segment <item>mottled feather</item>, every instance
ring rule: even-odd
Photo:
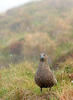
[[[42,59],[40,56],[40,62],[39,66],[35,75],[35,81],[37,85],[41,88],[50,88],[57,83],[57,81],[55,77],[53,72],[51,70],[48,64],[48,60],[47,55],[41,54],[45,56],[42,56]]]

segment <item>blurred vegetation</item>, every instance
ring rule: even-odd
[[[10,10],[3,14],[0,14],[0,98],[3,100],[52,100],[73,100],[73,82],[71,82],[71,79],[73,79],[73,0],[65,0],[67,1],[61,0],[41,0],[41,1],[29,3],[20,7],[14,8]],[[43,89],[43,93],[41,94],[39,89],[34,82],[34,75],[39,63],[39,53],[44,52],[49,56],[48,60],[51,67],[52,68],[56,70],[54,71],[58,81],[57,85],[52,88],[52,90],[55,94],[56,95],[51,94],[48,90],[49,89]]]
[[[9,10],[5,13],[0,15],[0,50],[1,60],[3,59],[5,62],[5,58],[6,56],[6,60],[11,63],[12,62],[14,62],[13,59],[16,59],[15,63],[16,62],[23,59],[30,60],[35,61],[33,60],[37,61],[38,56],[40,52],[46,52],[49,56],[51,60],[52,63],[54,59],[58,59],[61,55],[66,53],[73,49],[73,31],[72,27],[73,15],[72,13],[73,9],[73,1],[71,0],[64,1],[62,0],[43,0],[41,1],[29,3],[23,6],[11,9],[12,10]],[[19,48],[18,43],[22,45]],[[30,51],[29,53],[29,49],[30,47]],[[18,53],[17,55],[17,51],[18,49]],[[12,61],[9,60],[11,59]]]

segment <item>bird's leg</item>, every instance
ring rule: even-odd
[[[42,88],[40,88],[41,92],[42,94]]]
[[[48,90],[49,94],[51,91],[51,86]]]
[[[51,87],[50,86],[49,91],[51,91]]]

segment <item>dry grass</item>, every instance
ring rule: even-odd
[[[71,89],[67,89],[67,86],[65,90],[65,87],[62,91],[62,93],[60,97],[60,100],[73,100],[73,88]]]
[[[56,75],[58,81],[57,85],[52,88],[52,91],[48,91],[48,89],[43,89],[43,93],[41,93],[39,87],[37,87],[34,81],[34,76],[37,65],[37,64],[26,62],[21,63],[16,65],[10,65],[10,68],[0,70],[1,79],[0,80],[0,98],[3,100],[72,100],[73,92],[72,87],[73,89],[73,85],[70,81],[66,72],[64,74],[62,69],[60,70],[55,71],[55,75]]]

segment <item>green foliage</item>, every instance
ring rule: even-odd
[[[63,71],[62,69],[60,70],[55,71],[55,74],[58,81],[56,87],[55,85],[52,89],[52,91],[57,94],[54,94],[50,93],[50,95],[48,89],[43,89],[43,93],[41,95],[40,89],[41,88],[37,87],[34,81],[34,76],[36,69],[37,63],[36,65],[33,63],[26,62],[18,64],[12,65],[14,64],[10,65],[10,68],[6,69],[5,68],[1,70],[0,71],[1,78],[0,79],[0,98],[4,99],[5,100],[24,100],[24,97],[27,100],[30,98],[33,100],[34,100],[37,95],[37,98],[39,98],[39,100],[46,98],[46,99],[49,98],[50,98],[50,100],[58,100],[59,97],[62,92],[64,87],[66,86],[69,89],[73,87],[73,85],[71,84],[67,75],[67,71],[66,73],[64,73],[64,69]],[[48,96],[49,93],[49,97]]]
[[[69,65],[66,65],[64,70],[65,70],[66,73],[73,73],[73,67]]]
[[[0,31],[2,35],[2,33],[4,34],[3,37],[1,38],[1,42],[5,43],[5,42],[2,38],[6,38],[11,37],[16,34],[18,35],[25,32],[27,33],[29,32],[34,33],[35,31],[40,32],[46,32],[51,34],[51,36],[54,36],[58,34],[64,33],[68,33],[72,32],[72,12],[73,6],[70,5],[73,5],[73,1],[71,0],[66,1],[66,2],[62,0],[59,0],[59,2],[56,0],[53,3],[53,0],[50,1],[46,0],[41,0],[43,1],[32,3],[30,3],[26,5],[13,9],[9,10],[6,14],[3,14],[3,16],[0,16],[1,17],[0,24]],[[6,36],[7,34],[8,36],[8,37]],[[72,10],[69,10],[70,9]]]
[[[5,67],[4,69],[0,69],[0,98],[3,100],[26,100],[30,99],[31,100],[35,100],[36,97],[37,99],[38,100],[42,100],[44,99],[49,100],[47,99],[54,100],[67,100],[64,98],[69,97],[67,98],[73,97],[73,95],[69,95],[73,93],[73,84],[71,84],[68,74],[69,74],[73,73],[73,30],[72,26],[73,26],[72,20],[73,22],[73,1],[71,0],[65,0],[67,1],[61,0],[41,0],[43,1],[30,3],[25,5],[8,11],[4,14],[0,16],[0,66],[1,68]],[[46,52],[49,56],[50,60],[52,60],[52,64],[57,61],[59,65],[59,69],[55,71],[55,75],[56,75],[58,81],[56,86],[53,87],[52,90],[57,95],[50,95],[48,89],[43,89],[43,93],[41,95],[39,87],[35,84],[34,80],[34,76],[36,69],[38,65],[39,56],[40,52]],[[66,94],[70,94],[68,95],[66,97]],[[63,58],[65,59],[63,62]],[[57,98],[59,97],[60,99]]]

